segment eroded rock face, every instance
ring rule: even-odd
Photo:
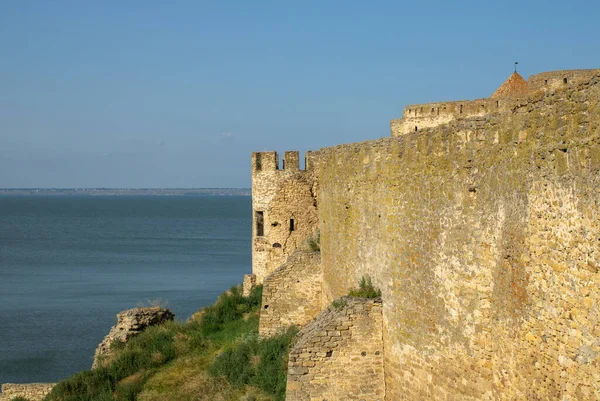
[[[174,319],[174,315],[169,309],[165,309],[158,307],[151,307],[139,308],[139,307],[123,311],[117,314],[117,324],[111,328],[110,332],[98,346],[95,353],[92,369],[99,367],[99,362],[101,358],[107,356],[111,353],[110,346],[113,342],[118,341],[123,343],[127,342],[130,338],[140,333],[150,326],[159,325]]]

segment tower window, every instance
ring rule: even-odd
[[[290,219],[290,232],[295,230],[295,223],[294,219]]]
[[[568,79],[566,78],[564,78],[563,81],[563,83],[567,84],[568,83]]]
[[[262,160],[261,153],[257,153],[256,155],[255,162],[255,169],[256,171],[260,171],[262,168]]]
[[[264,236],[264,212],[262,211],[257,211],[255,212],[256,232],[256,236]]]
[[[415,127],[415,132],[419,131],[418,130],[418,128],[416,125]]]

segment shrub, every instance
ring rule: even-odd
[[[371,298],[376,298],[381,297],[381,289],[374,287],[369,276],[363,276],[360,281],[359,288],[354,288],[350,290],[349,295],[354,297]]]
[[[287,376],[287,367],[289,350],[291,346],[292,342],[298,331],[297,328],[293,326],[280,335],[265,339],[260,342],[258,356],[259,360],[256,370],[256,375],[253,380],[252,383],[267,393],[275,395],[275,400],[285,400],[285,395]]]
[[[253,376],[255,376],[254,356],[256,355],[258,348],[258,341],[255,335],[241,342],[235,347],[227,349],[218,356],[210,367],[209,372],[215,376],[224,376],[231,385],[238,387],[249,384]]]
[[[345,298],[338,298],[332,302],[332,307],[336,309],[336,310],[340,310],[345,307],[347,303]]]
[[[207,335],[221,330],[224,324],[238,319],[248,312],[259,307],[262,299],[262,286],[255,287],[249,297],[242,297],[240,286],[234,286],[226,293],[220,296],[215,304],[206,308],[200,320],[200,324],[202,329],[203,334]]]
[[[209,368],[209,372],[214,375],[225,377],[231,385],[239,387],[246,385],[253,385],[274,396],[276,401],[285,401],[285,395],[287,364],[288,353],[293,339],[298,331],[295,327],[291,327],[279,335],[259,341],[255,335],[247,338],[240,342],[235,346],[221,353]]]
[[[317,231],[317,232],[309,237],[307,241],[309,246],[312,251],[316,252],[320,252],[320,231]]]
[[[177,358],[193,354],[198,355],[204,352],[209,364],[215,350],[227,346],[238,340],[245,333],[257,331],[258,323],[257,312],[260,306],[262,295],[262,286],[257,286],[248,297],[243,297],[239,287],[232,287],[230,291],[222,295],[214,305],[207,307],[199,319],[191,320],[187,323],[167,322],[161,325],[149,327],[126,343],[111,344],[112,355],[104,367],[76,374],[69,378],[58,383],[44,400],[51,401],[132,401],[136,399],[148,381]],[[239,382],[246,382],[255,376],[253,362],[258,351],[258,341],[255,334],[246,339],[247,349],[231,349],[224,359],[229,358],[229,362],[218,375],[228,372],[228,380],[235,381],[236,375],[240,376]],[[241,360],[246,361],[240,366],[246,369],[241,371],[232,363]]]

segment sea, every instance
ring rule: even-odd
[[[91,369],[95,349],[116,322],[116,313],[133,307],[159,304],[171,308],[178,320],[185,321],[197,310],[214,302],[219,294],[242,281],[244,274],[251,272],[251,196],[119,196],[37,195],[33,196],[0,196],[0,383],[56,382],[82,370]]]

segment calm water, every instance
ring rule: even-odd
[[[241,282],[243,275],[251,271],[251,197],[227,196],[167,197],[156,196],[132,197],[0,197],[0,383],[15,382],[52,382],[91,367],[95,348],[116,321],[116,313],[150,300],[166,300],[178,319],[184,320],[201,307],[213,302],[219,294],[234,284]]]

